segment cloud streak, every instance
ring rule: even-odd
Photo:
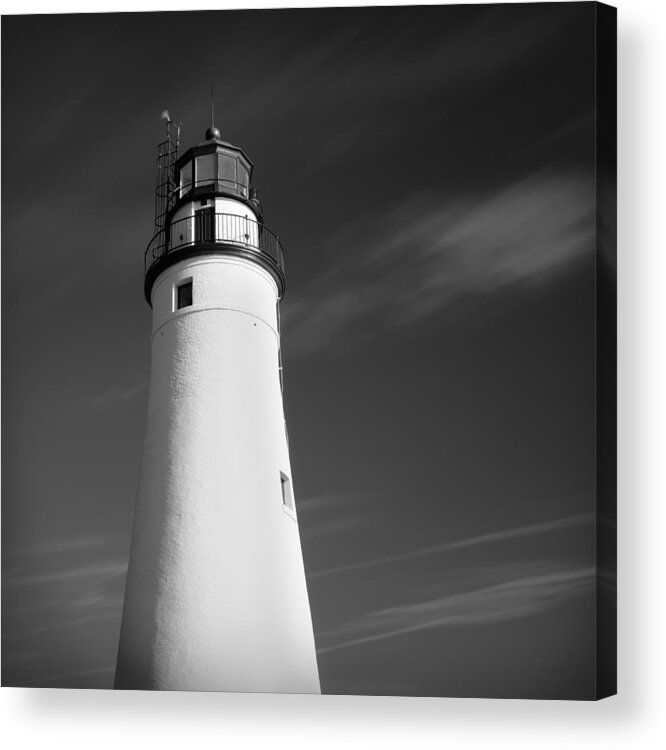
[[[13,558],[10,567],[3,570],[3,594],[6,610],[3,632],[3,680],[5,684],[20,685],[66,682],[68,686],[83,686],[96,676],[95,686],[106,685],[104,675],[109,669],[83,669],[93,646],[98,657],[113,658],[115,641],[99,649],[99,639],[108,632],[115,639],[121,618],[124,578],[127,566],[127,559],[110,553],[109,546],[110,539],[95,533],[34,544]],[[82,666],[81,672],[70,671],[72,665]]]
[[[126,387],[114,385],[103,392],[90,397],[81,404],[82,408],[89,408],[99,410],[105,410],[119,406],[130,400],[145,390],[148,386],[148,381],[146,380],[138,384]]]
[[[62,672],[38,678],[34,678],[30,680],[30,684],[44,684],[52,682],[58,682],[65,679],[69,679],[101,675],[107,675],[112,676],[115,671],[115,665],[108,665],[101,667],[76,671]]]
[[[321,635],[318,653],[322,654],[413,632],[448,626],[473,625],[483,625],[525,617],[543,612],[572,597],[591,591],[595,582],[596,570],[592,567],[575,569],[556,569],[534,575],[529,575],[488,587],[471,591],[385,609],[368,614]]]
[[[67,569],[43,571],[31,573],[8,575],[4,584],[8,589],[51,584],[76,585],[80,582],[94,581],[99,584],[126,573],[128,562],[124,559],[106,561],[96,564],[85,564]]]
[[[302,355],[324,350],[344,337],[371,335],[371,331],[404,329],[442,311],[457,302],[473,300],[507,290],[525,290],[551,280],[556,274],[594,249],[595,223],[594,180],[582,173],[558,173],[551,170],[539,172],[487,194],[458,197],[420,195],[378,217],[364,218],[332,237],[330,243],[354,248],[344,256],[356,259],[352,265],[328,269],[297,295],[297,301],[285,300],[283,319],[286,344]],[[331,251],[323,254],[334,259],[338,255]]]
[[[507,529],[500,531],[430,546],[406,552],[357,563],[339,566],[311,573],[307,578],[312,579],[379,566],[416,559],[481,545],[491,544],[517,538],[558,531],[574,527],[594,521],[594,515],[590,513],[584,513],[546,522]]]

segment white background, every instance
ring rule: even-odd
[[[267,695],[159,693],[3,688],[0,692],[0,739],[6,748],[181,748],[185,747],[278,748],[477,748],[546,749],[666,747],[665,638],[666,563],[662,538],[666,530],[666,396],[666,313],[666,243],[664,239],[666,161],[664,157],[666,138],[666,2],[662,0],[615,0],[619,13],[619,448],[619,696],[597,703]],[[314,3],[184,3],[146,0],[139,2],[0,2],[1,13],[52,12],[302,6]],[[335,5],[360,4],[336,1]]]

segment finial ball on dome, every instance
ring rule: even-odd
[[[220,139],[221,135],[220,130],[214,126],[210,127],[206,130],[205,137],[208,140],[213,140]]]

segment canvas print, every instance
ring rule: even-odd
[[[615,693],[615,9],[600,3],[548,3],[14,16],[2,18],[2,684],[6,687],[82,688],[593,700]]]

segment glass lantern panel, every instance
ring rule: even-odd
[[[236,159],[230,156],[223,154],[219,154],[218,169],[218,178],[220,182],[220,189],[229,191],[237,192]]]
[[[192,182],[192,162],[188,162],[180,169],[180,177],[181,197],[188,192],[191,186]]]
[[[208,154],[206,155],[196,157],[196,187],[213,184],[216,178],[215,171],[216,154]]]
[[[249,181],[249,177],[248,172],[244,165],[239,162],[238,165],[238,189],[240,193],[243,197],[247,197],[248,193]]]

